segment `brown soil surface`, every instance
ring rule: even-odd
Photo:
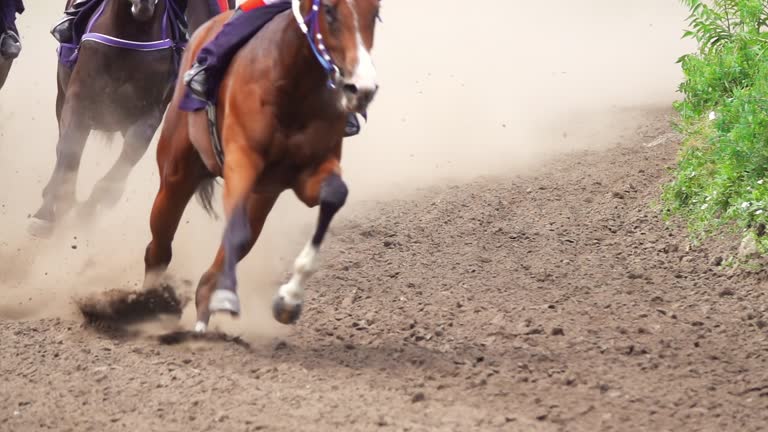
[[[669,132],[667,111],[652,112],[643,126],[612,149],[570,154],[525,177],[479,179],[469,183],[433,189],[401,200],[355,204],[336,225],[325,250],[325,267],[312,282],[304,316],[285,338],[244,341],[230,336],[188,337],[181,333],[164,338],[129,338],[101,333],[70,320],[0,321],[0,430],[21,432],[44,430],[280,431],[284,430],[351,431],[457,431],[480,430],[531,431],[758,431],[768,425],[768,322],[764,283],[759,273],[714,266],[712,261],[733,252],[716,241],[691,249],[684,229],[664,223],[652,205],[678,148],[673,138],[644,146]]]

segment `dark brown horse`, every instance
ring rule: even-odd
[[[32,219],[29,230],[35,236],[47,236],[75,204],[75,190],[80,162],[86,141],[91,131],[120,132],[124,138],[122,150],[116,163],[95,186],[89,198],[84,204],[84,216],[93,214],[97,206],[113,206],[122,195],[128,174],[144,154],[161,121],[171,97],[174,79],[177,74],[178,54],[174,50],[181,48],[166,35],[173,24],[169,22],[169,0],[102,0],[101,8],[93,17],[77,53],[77,62],[71,65],[60,62],[57,73],[58,90],[56,108],[59,130],[59,137],[56,149],[56,164],[50,179],[43,191],[43,203]],[[186,12],[190,33],[219,12],[215,2],[190,0]],[[157,49],[149,49],[144,47],[157,47],[158,40],[168,42]]]
[[[320,206],[315,234],[296,260],[292,278],[280,288],[273,305],[273,314],[279,322],[288,324],[298,319],[302,306],[306,281],[318,268],[318,251],[332,218],[345,202],[348,190],[341,177],[340,163],[346,115],[350,112],[365,112],[378,87],[371,54],[380,0],[294,0],[294,11],[280,14],[245,45],[235,57],[220,88],[217,104],[224,163],[219,165],[209,137],[206,113],[202,111],[191,113],[179,110],[179,103],[184,93],[183,81],[179,80],[163,126],[157,152],[161,183],[151,214],[152,239],[145,252],[146,285],[153,285],[156,275],[165,270],[171,261],[173,238],[187,203],[197,190],[209,210],[213,180],[219,176],[224,178],[224,205],[227,221],[222,243],[212,264],[200,281],[196,292],[197,330],[205,332],[211,313],[224,312],[237,316],[240,312],[235,271],[236,265],[252,248],[274,203],[282,192],[290,189],[309,207]],[[183,69],[188,69],[202,45],[217,33],[230,14],[222,14],[202,27],[192,39],[182,62]]]

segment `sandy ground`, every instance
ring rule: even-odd
[[[217,317],[211,324],[230,336],[206,341],[159,340],[151,333],[139,338],[114,337],[83,326],[72,301],[75,296],[140,284],[149,209],[158,182],[152,155],[144,159],[132,175],[124,200],[92,227],[64,229],[48,241],[31,240],[24,232],[28,215],[35,210],[54,159],[55,46],[47,31],[61,11],[32,5],[20,21],[25,50],[0,94],[0,315],[0,430],[340,430],[739,430],[761,430],[766,423],[764,283],[759,275],[712,266],[713,261],[732,252],[726,242],[690,249],[684,230],[661,221],[653,205],[678,146],[668,127],[679,71],[673,60],[692,47],[679,39],[685,13],[676,2],[554,1],[546,5],[502,0],[486,0],[480,7],[463,1],[386,2],[375,53],[383,87],[363,134],[345,147],[345,175],[353,194],[328,240],[324,268],[312,282],[305,315],[294,328],[273,323],[268,302],[310,232],[315,215],[287,194],[275,210],[257,247],[239,268],[245,311],[240,321]],[[195,282],[213,256],[223,227],[192,205],[178,234],[172,273]],[[82,198],[120,151],[93,139],[86,151],[79,193]],[[180,324],[189,327],[193,310],[187,307]]]

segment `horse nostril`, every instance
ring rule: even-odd
[[[349,93],[355,95],[358,93],[358,87],[354,84],[345,84],[343,87],[344,91]]]

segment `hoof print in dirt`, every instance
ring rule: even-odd
[[[75,301],[87,324],[96,325],[119,326],[133,324],[158,318],[163,315],[170,315],[180,318],[183,308],[189,300],[180,296],[171,285],[163,285],[141,291],[114,289]]]
[[[196,341],[233,343],[246,349],[251,349],[250,344],[238,336],[232,336],[219,332],[210,332],[202,333],[190,331],[175,331],[158,336],[158,340],[161,344],[168,345],[176,345],[184,343]]]

